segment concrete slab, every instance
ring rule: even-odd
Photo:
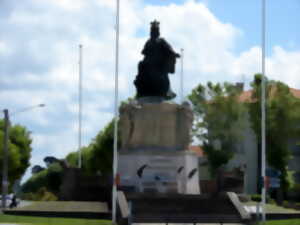
[[[195,223],[197,224],[189,223],[168,223],[168,225],[222,225],[219,223]],[[167,225],[164,223],[133,223],[133,225]],[[237,223],[223,223],[223,225],[243,225],[245,224]]]
[[[107,203],[101,202],[89,202],[61,201],[48,201],[46,202],[39,201],[35,202],[25,202],[21,205],[16,208],[11,209],[10,211],[50,211],[57,212],[55,211],[64,212],[109,212],[108,208]]]

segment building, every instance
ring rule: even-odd
[[[255,133],[251,128],[249,121],[247,121],[247,125],[244,134],[244,138],[242,143],[237,143],[237,153],[233,159],[229,162],[228,167],[235,167],[239,165],[245,165],[245,193],[257,193],[258,183],[258,177],[261,177],[261,169],[260,171],[261,160],[260,151]],[[295,171],[294,176],[295,182],[300,183],[300,146],[296,144],[300,141],[295,138],[290,138],[289,144],[289,148],[291,149],[293,157],[289,160],[288,169]],[[240,101],[242,102],[249,103],[253,102],[252,95],[252,90],[242,92],[240,96]],[[293,95],[295,97],[300,99],[300,90],[299,90],[290,87],[290,91]],[[265,147],[268,149],[268,146]]]
[[[233,171],[237,169],[244,173],[244,192],[248,194],[253,194],[258,192],[258,181],[261,176],[261,158],[260,149],[256,135],[251,127],[250,121],[248,116],[246,123],[246,127],[243,134],[243,140],[236,143],[235,150],[236,153],[233,159],[229,161],[225,168],[227,172]],[[300,136],[299,139],[290,138],[289,145],[293,156],[290,160],[288,166],[288,170],[296,171],[293,175],[296,183],[300,183]],[[201,178],[200,176],[200,181],[202,186],[211,186],[211,178],[208,171],[208,166],[202,148],[191,147],[190,150],[196,152],[200,158],[199,163]],[[251,97],[252,95],[252,89],[247,91],[243,91],[239,98],[241,102],[248,103],[252,104],[253,100]],[[290,88],[290,91],[295,97],[300,99],[300,90]],[[236,87],[243,89],[243,85],[239,82]]]

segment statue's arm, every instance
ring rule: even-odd
[[[143,49],[141,53],[144,55],[146,55],[149,47],[149,42],[148,40],[145,44]]]
[[[176,53],[173,49],[172,47],[165,39],[161,38],[161,40],[162,44],[169,54],[170,54],[178,58],[179,56],[180,58],[180,54]]]

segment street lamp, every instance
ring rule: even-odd
[[[8,153],[9,131],[9,127],[10,123],[9,118],[9,111],[8,109],[4,109],[3,111],[4,115],[4,135],[3,154],[3,159],[2,178],[2,209],[5,209],[6,207],[6,197],[7,195],[9,182],[8,181]],[[22,112],[31,110],[32,109],[39,107],[43,107],[46,105],[44,104],[40,104],[38,105],[37,105],[25,108],[15,112],[11,113],[11,115]]]

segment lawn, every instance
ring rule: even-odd
[[[271,221],[267,221],[266,225],[300,225],[300,219],[290,219],[288,220],[281,220]]]
[[[34,225],[111,225],[112,223],[111,221],[107,220],[87,219],[81,219],[61,218],[55,218],[37,217],[21,216],[3,215],[4,214],[0,215],[0,224],[3,223],[11,223],[15,224]]]
[[[300,213],[300,211],[298,210],[287,208],[282,207],[274,204],[266,204],[266,212],[269,213]],[[256,206],[256,202],[251,201],[251,202],[244,203],[245,206]],[[300,225],[300,223],[298,224],[299,225]]]

